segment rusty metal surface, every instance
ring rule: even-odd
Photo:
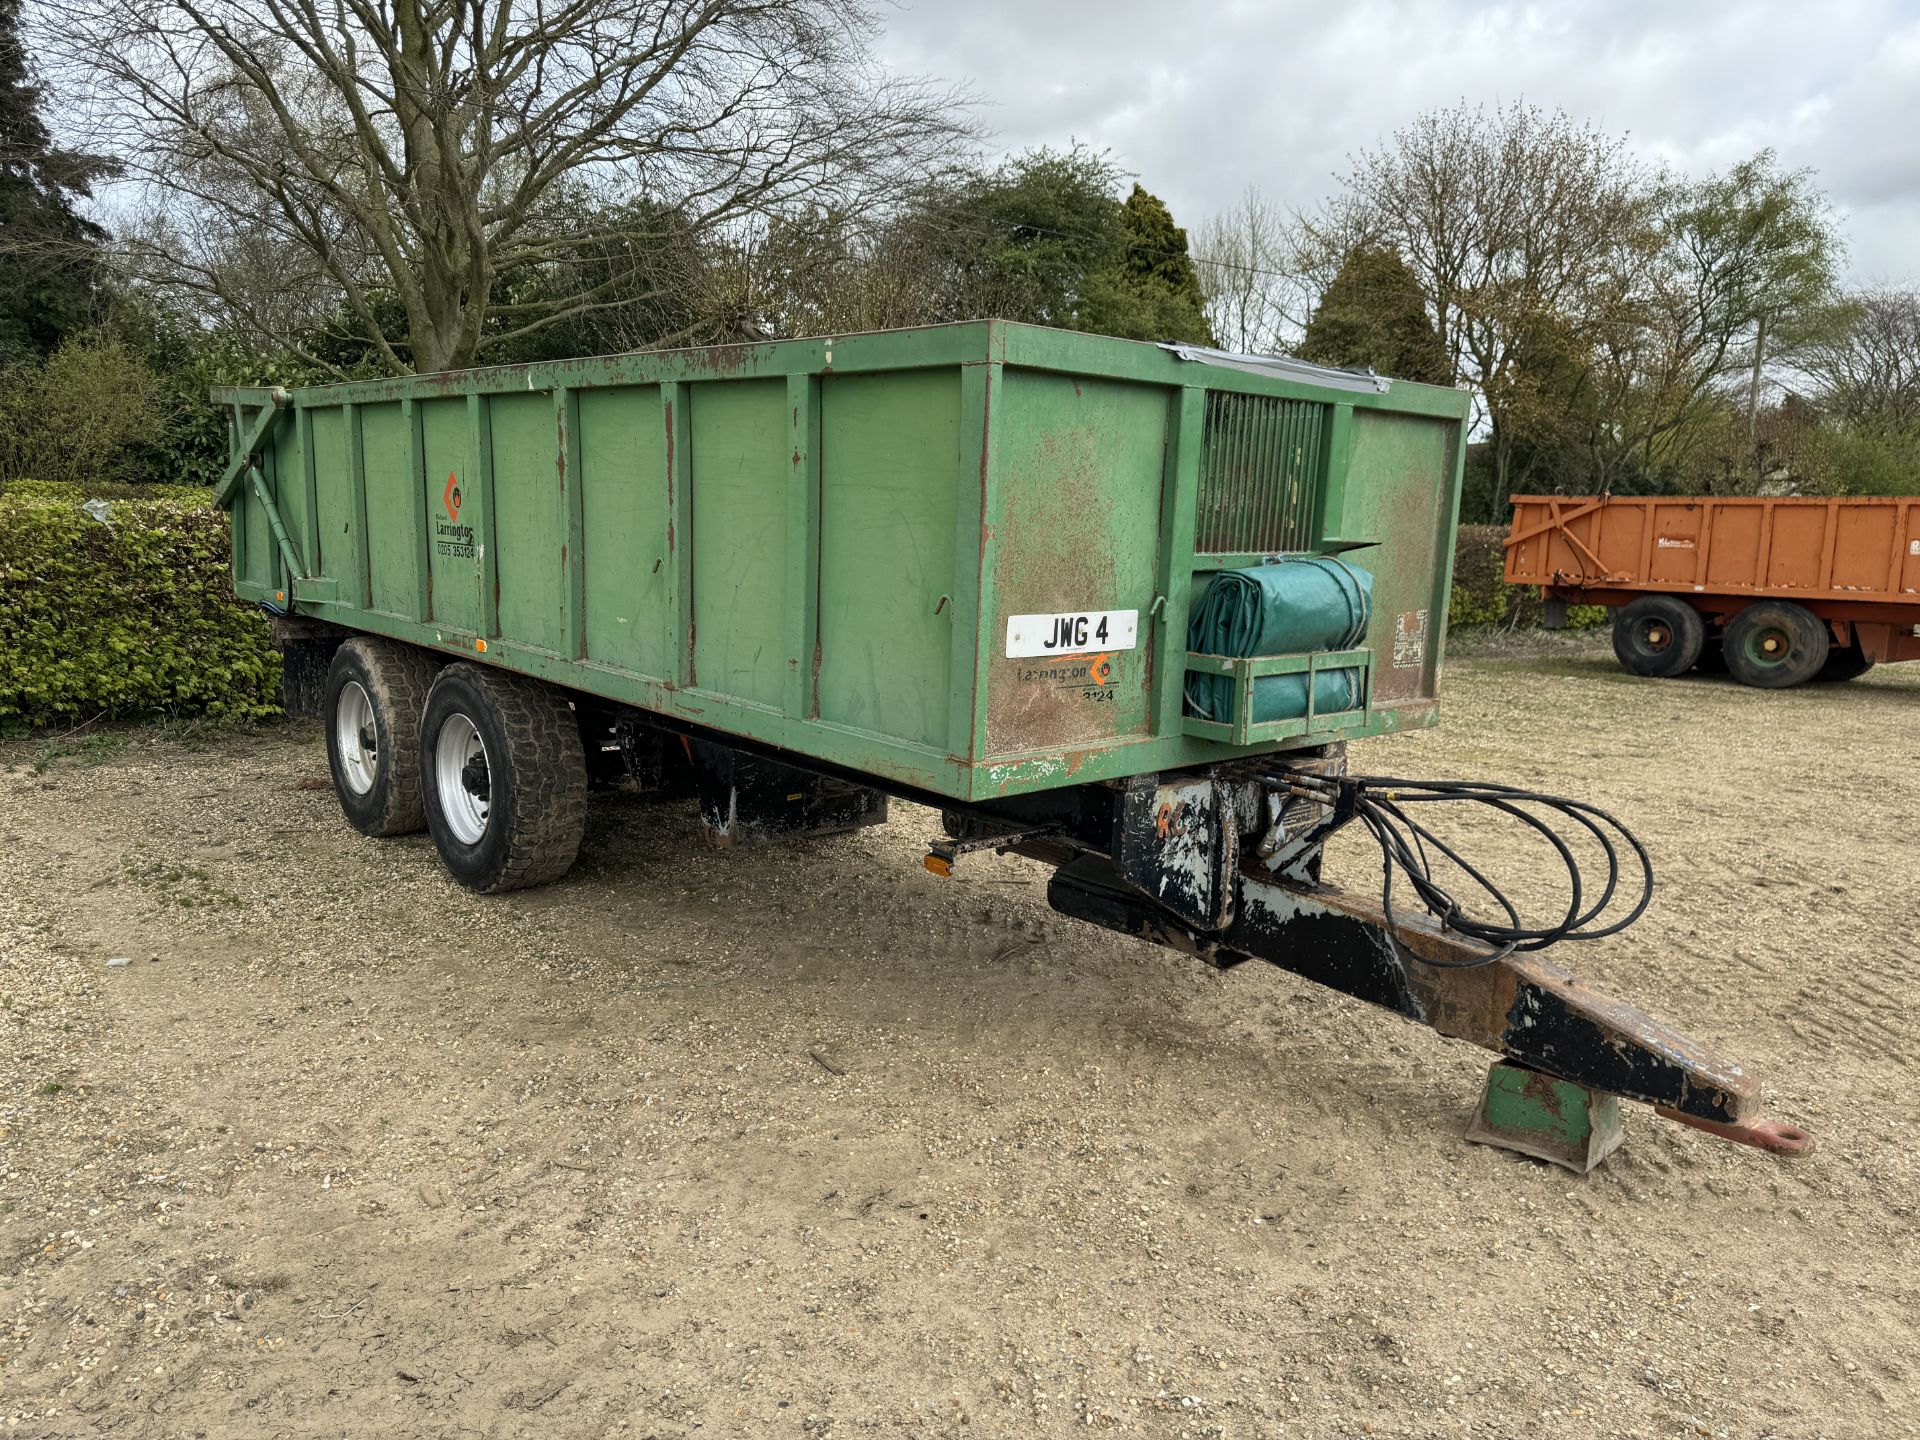
[[[1336,914],[1377,930],[1383,948],[1391,945],[1414,1015],[1443,1034],[1468,1041],[1563,1078],[1722,1122],[1739,1121],[1759,1102],[1757,1083],[1737,1064],[1536,954],[1518,954],[1490,963],[1461,967],[1492,952],[1446,933],[1425,918],[1396,913],[1392,942],[1379,899],[1326,888],[1307,895],[1243,874],[1245,903],[1285,915]]]
[[[1544,585],[1571,599],[1622,604],[1616,597],[1653,593],[1678,594],[1707,610],[1764,598],[1793,600],[1828,618],[1880,620],[1908,626],[1920,622],[1920,500],[1912,497],[1572,497],[1516,496],[1505,561],[1508,582]],[[1845,614],[1824,607],[1851,606]]]
[[[1412,559],[1427,552],[1451,552],[1453,535],[1450,498],[1430,485],[1379,483],[1374,481],[1366,528],[1383,539],[1381,546],[1358,551],[1351,558],[1374,570],[1373,616],[1365,642],[1377,657],[1370,676],[1369,702],[1377,707],[1412,706],[1437,696],[1448,592],[1438,589],[1435,577]],[[1369,416],[1356,421],[1356,443],[1363,446],[1361,461],[1373,454],[1389,474],[1407,478],[1445,465],[1451,437],[1430,428],[1403,423],[1393,417]]]
[[[1654,1108],[1659,1115],[1717,1137],[1794,1159],[1809,1154],[1815,1147],[1814,1139],[1803,1127],[1787,1122],[1768,1120],[1754,1120],[1731,1123],[1716,1122],[1688,1114],[1673,1107],[1658,1105]]]
[[[1239,833],[1231,788],[1211,778],[1188,779],[1156,784],[1150,777],[1128,783],[1122,798],[1111,849],[1115,873],[1185,921],[1205,930],[1223,930],[1231,921],[1239,846]]]
[[[1159,475],[1158,449],[1145,449],[1133,429],[1145,419],[1138,405],[1111,395],[1098,382],[1024,376],[1008,379],[1001,458],[1009,473],[992,550],[993,589],[1001,615],[1111,609],[1148,610],[1152,596]],[[1149,646],[1038,658],[1011,659],[1001,654],[1001,634],[983,629],[979,643],[992,651],[987,680],[986,753],[990,756],[1085,749],[1131,734],[1146,734]],[[1133,512],[1114,505],[1115,464],[1139,466],[1151,462],[1154,507]],[[1165,405],[1149,407],[1164,437]]]
[[[1156,906],[1118,876],[1104,857],[1082,857],[1057,872],[1048,894],[1051,905],[1065,913],[1191,954],[1223,968],[1259,958],[1574,1084],[1666,1107],[1708,1125],[1754,1128],[1759,1086],[1738,1064],[1534,954],[1490,959],[1491,951],[1443,932],[1431,923],[1398,917],[1390,931],[1378,901],[1329,888],[1307,889],[1278,884],[1260,870],[1242,869],[1234,923],[1223,932],[1207,933]]]

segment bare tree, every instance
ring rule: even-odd
[[[805,209],[748,227],[719,247],[709,270],[708,308],[712,313],[737,316],[775,336],[840,333],[928,324],[938,319],[944,248],[953,242],[951,232],[940,230],[921,208],[925,200],[908,197],[890,213],[878,216]]]
[[[311,303],[266,305],[242,258],[276,257],[291,295],[338,298],[384,362],[396,371],[462,367],[545,327],[630,298],[632,277],[595,267],[591,284],[526,298],[495,282],[518,270],[614,250],[634,237],[635,214],[670,215],[673,234],[710,234],[800,201],[851,208],[918,174],[968,132],[955,91],[883,75],[867,56],[873,22],[864,0],[42,0],[62,61],[94,85],[94,133],[165,198],[166,225],[144,256],[164,278],[277,331]]]
[[[1583,352],[1582,321],[1606,316],[1648,223],[1652,187],[1623,142],[1565,115],[1522,104],[1492,110],[1464,105],[1423,114],[1380,149],[1356,155],[1345,193],[1299,221],[1300,267],[1324,287],[1356,246],[1387,246],[1398,252],[1417,278],[1458,381],[1471,385],[1480,397],[1492,444],[1496,484],[1504,494],[1523,444],[1560,438],[1569,420],[1550,372]]]
[[[1205,219],[1194,231],[1193,259],[1207,298],[1206,315],[1222,347],[1244,353],[1277,353],[1298,342],[1311,294],[1294,265],[1288,218],[1251,186],[1236,206]]]
[[[1823,412],[1843,424],[1864,429],[1920,434],[1920,292],[1876,287],[1853,295],[1839,307],[1829,331],[1799,351],[1796,364],[1811,383],[1812,394]]]

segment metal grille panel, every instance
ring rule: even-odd
[[[1206,396],[1195,550],[1201,554],[1300,553],[1312,548],[1315,498],[1322,469],[1322,437],[1327,405],[1317,402],[1217,391]]]

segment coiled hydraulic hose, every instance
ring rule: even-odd
[[[1514,953],[1539,950],[1558,942],[1595,940],[1618,933],[1638,920],[1651,903],[1655,883],[1648,850],[1615,816],[1584,802],[1486,781],[1414,781],[1387,777],[1293,774],[1281,783],[1332,808],[1332,828],[1350,819],[1361,822],[1383,851],[1382,904],[1389,929],[1393,927],[1393,895],[1396,873],[1404,877],[1427,910],[1450,932],[1493,947],[1493,953],[1467,961],[1427,961],[1457,969],[1492,963]],[[1566,914],[1556,923],[1540,927],[1524,924],[1516,906],[1494,881],[1408,812],[1411,806],[1447,802],[1473,802],[1489,806],[1537,832],[1551,845],[1565,868],[1570,892]],[[1501,909],[1506,923],[1473,918],[1433,874],[1434,854],[1448,860]],[[1572,821],[1596,841],[1606,860],[1606,879],[1591,904],[1581,908],[1589,890],[1578,858],[1551,818]],[[1622,853],[1613,836],[1624,841],[1640,868],[1639,898],[1620,917],[1599,925],[1622,889]]]

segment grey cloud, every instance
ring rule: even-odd
[[[1813,167],[1844,218],[1856,277],[1920,283],[1920,4],[1880,0],[1834,3],[1659,3],[1655,0],[1529,5],[1428,3],[1167,4],[1162,0],[919,0],[887,13],[883,55],[896,69],[971,82],[997,146],[1012,149],[1079,138],[1109,149],[1190,223],[1233,202],[1250,183],[1281,204],[1306,205],[1329,192],[1346,158],[1427,108],[1459,101],[1529,101],[1561,108],[1629,138],[1647,160],[1697,174],[1773,146],[1787,165]]]

